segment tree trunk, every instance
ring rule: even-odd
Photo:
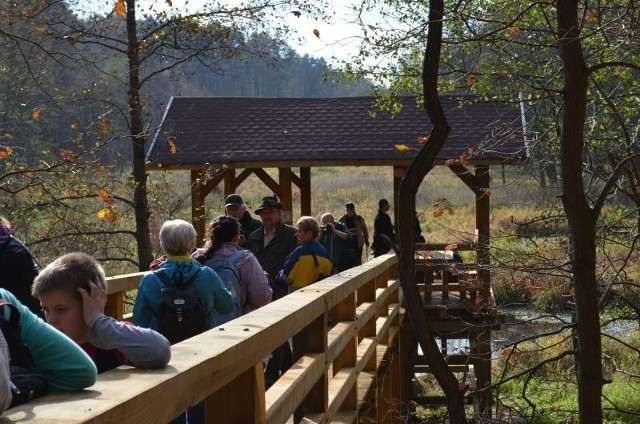
[[[564,79],[563,101],[564,106],[561,135],[561,165],[563,194],[562,199],[569,226],[573,282],[575,287],[577,348],[576,357],[576,368],[578,388],[579,417],[581,422],[602,422],[602,407],[601,400],[603,381],[601,358],[602,354],[596,274],[596,230],[597,214],[590,205],[586,196],[582,178],[583,160],[584,130],[588,83],[588,71],[582,54],[578,18],[578,2],[574,0],[558,0],[557,4],[558,10],[558,26],[560,54],[563,63]]]
[[[433,374],[446,396],[450,423],[461,424],[465,422],[464,391],[460,389],[457,379],[447,366],[430,327],[416,286],[414,261],[415,239],[415,197],[421,183],[432,168],[435,160],[447,139],[450,129],[439,102],[437,89],[439,60],[442,41],[442,21],[444,6],[443,0],[431,0],[427,44],[424,55],[423,66],[423,87],[425,102],[425,108],[433,124],[433,128],[428,141],[418,153],[410,165],[401,181],[399,189],[399,204],[403,206],[395,208],[398,230],[398,242],[400,246],[398,257],[398,270],[407,308],[411,317],[417,339]]]
[[[141,114],[140,93],[141,86],[139,74],[140,61],[135,12],[135,6],[136,0],[127,0],[127,30],[128,44],[129,90],[128,102],[130,117],[130,131],[132,139],[133,158],[132,159],[134,190],[133,198],[136,223],[136,238],[138,254],[138,265],[140,271],[148,270],[153,258],[151,245],[149,220],[150,214],[147,195],[147,176],[145,166],[145,146],[146,138]]]

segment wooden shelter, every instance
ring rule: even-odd
[[[373,97],[311,98],[200,97],[174,97],[170,100],[158,131],[153,139],[147,154],[148,169],[186,170],[191,172],[192,219],[200,238],[204,236],[206,213],[204,209],[204,199],[219,183],[224,182],[224,194],[233,193],[247,177],[254,173],[272,191],[279,196],[284,205],[283,216],[286,222],[292,222],[292,183],[301,190],[300,209],[303,215],[311,215],[311,167],[348,166],[392,166],[395,190],[420,145],[429,135],[431,126],[424,108],[417,105],[415,95],[399,98],[401,110],[393,116],[387,112],[381,112]],[[488,165],[520,163],[528,158],[520,109],[511,105],[493,102],[480,102],[474,97],[461,95],[442,98],[442,104],[452,129],[448,140],[438,159],[438,165],[465,156],[464,163],[475,167],[475,172],[468,171],[462,162],[450,163],[452,169],[468,184],[488,188]],[[267,168],[278,168],[278,181],[265,172]]]
[[[396,208],[399,184],[415,154],[430,134],[431,125],[425,110],[418,105],[414,96],[399,98],[400,109],[394,114],[382,112],[372,97],[312,98],[175,97],[171,99],[160,127],[151,144],[147,157],[148,169],[187,170],[191,172],[192,219],[200,238],[205,237],[205,198],[219,183],[224,182],[224,195],[234,192],[248,176],[254,174],[282,200],[284,222],[293,222],[292,184],[300,189],[300,210],[303,215],[311,215],[311,167],[393,166],[394,194]],[[491,291],[489,205],[490,166],[522,163],[528,159],[526,124],[519,106],[494,102],[483,102],[474,97],[459,95],[440,99],[452,131],[435,164],[448,166],[474,194],[476,206],[476,240],[458,249],[476,251],[475,263],[467,263],[458,276],[451,278],[452,264],[428,259],[415,262],[423,277],[418,283],[426,313],[445,352],[448,339],[467,339],[471,348],[470,354],[459,358],[450,366],[460,366],[474,376],[476,410],[483,414],[491,411],[490,385],[491,381],[491,329],[496,323],[496,308]],[[413,328],[404,325],[408,369],[402,375],[410,375],[424,367],[417,356]],[[430,250],[444,249],[445,242],[421,247]],[[278,168],[277,181],[266,172],[267,168]],[[409,392],[410,380],[404,379],[405,393]],[[426,404],[437,404],[433,399],[425,399]]]

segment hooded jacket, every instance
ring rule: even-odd
[[[176,286],[188,281],[195,273],[200,272],[192,281],[199,293],[208,317],[209,328],[215,327],[214,310],[221,314],[226,314],[232,311],[234,304],[233,296],[224,286],[218,275],[210,267],[202,266],[196,261],[187,256],[185,257],[172,257],[163,262],[159,268],[165,272]],[[142,278],[139,285],[133,310],[133,320],[136,325],[157,330],[158,326],[158,309],[162,301],[161,291],[163,284],[155,274],[149,273]]]

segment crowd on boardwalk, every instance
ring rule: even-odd
[[[165,221],[160,230],[159,238],[162,255],[151,264],[152,273],[146,274],[140,281],[133,309],[132,322],[120,322],[106,315],[107,285],[104,269],[92,256],[79,252],[66,253],[41,269],[25,245],[12,234],[10,223],[0,216],[0,261],[4,271],[0,277],[0,412],[21,402],[19,389],[13,384],[17,353],[14,349],[16,333],[29,350],[31,362],[23,367],[44,381],[44,392],[33,391],[31,397],[58,390],[77,390],[94,385],[96,375],[124,364],[142,368],[162,368],[170,362],[171,345],[239,316],[250,312],[331,275],[361,264],[371,248],[374,257],[391,250],[385,238],[394,239],[393,227],[388,212],[390,205],[386,199],[379,200],[371,246],[367,224],[352,202],[346,202],[344,213],[336,219],[331,212],[322,213],[319,221],[309,216],[300,217],[295,227],[283,222],[283,205],[276,196],[266,196],[254,211],[257,219],[248,211],[240,194],[226,196],[224,214],[212,219],[205,239],[200,247],[192,223],[179,219]],[[265,382],[268,388],[292,365],[293,355],[290,343],[284,343],[265,359]],[[175,419],[174,423],[198,423],[204,420],[204,405],[196,405]]]

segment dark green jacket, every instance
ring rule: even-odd
[[[256,256],[262,267],[267,272],[269,279],[269,283],[273,291],[272,299],[275,300],[287,294],[288,288],[286,285],[276,284],[275,279],[279,271],[283,269],[286,258],[298,245],[296,235],[297,228],[284,224],[281,220],[276,227],[274,237],[267,246],[264,246],[264,226],[262,225],[256,230],[250,234],[247,240],[246,248],[252,252]]]

